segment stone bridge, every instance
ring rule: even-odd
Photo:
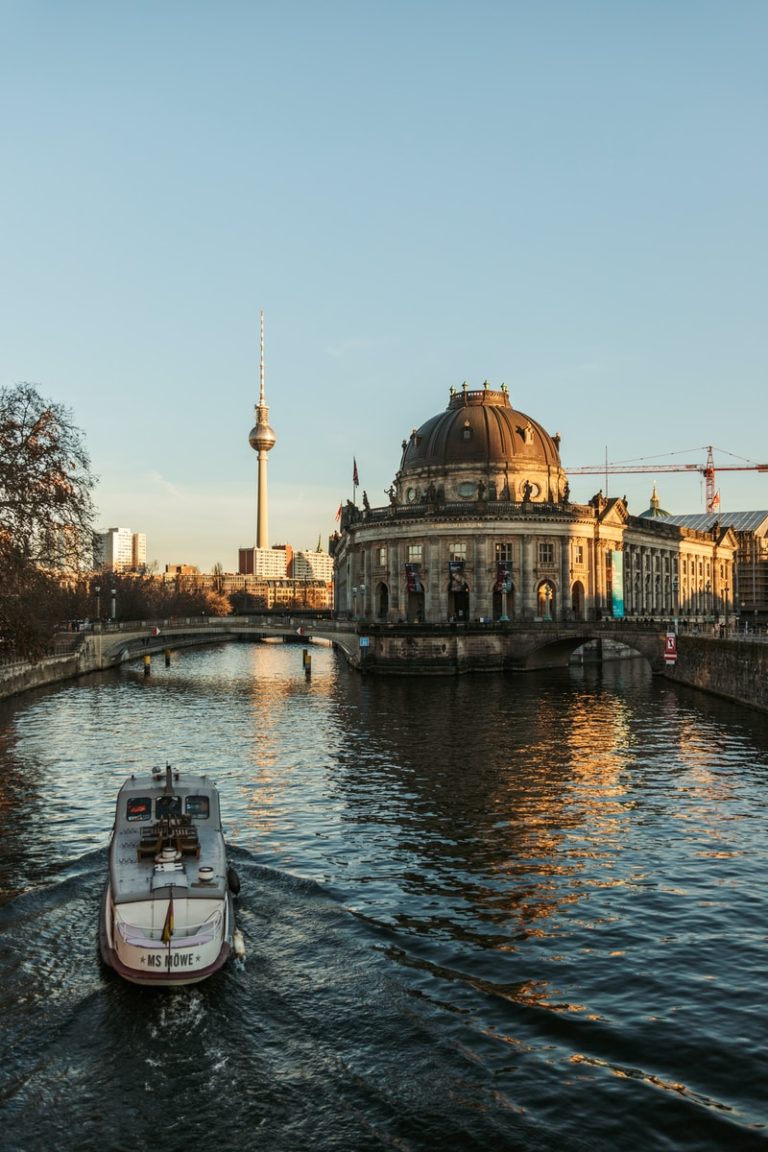
[[[380,625],[328,620],[305,622],[288,618],[281,621],[228,617],[197,620],[178,620],[120,626],[99,632],[59,634],[52,654],[36,662],[11,662],[0,666],[0,698],[178,648],[232,641],[254,641],[277,638],[300,645],[323,639],[343,651],[350,664],[362,671],[383,674],[450,675],[470,670],[519,671],[566,665],[575,649],[591,641],[620,643],[643,655],[654,672],[662,672],[670,679],[768,712],[768,635],[713,634],[712,626],[683,631],[678,637],[678,661],[673,667],[664,665],[665,624],[531,622],[526,624]]]
[[[364,671],[401,674],[448,674],[469,671],[520,671],[567,666],[574,652],[583,645],[596,641],[600,659],[602,643],[610,640],[627,646],[645,657],[655,673],[664,670],[664,642],[667,628],[662,624],[637,626],[610,622],[531,622],[522,623],[418,625],[380,625],[360,626],[357,637],[358,653],[351,656],[351,662]]]
[[[103,668],[170,650],[225,641],[256,641],[281,637],[285,642],[309,644],[314,640],[325,640],[342,651],[350,664],[363,671],[380,674],[454,674],[469,671],[519,671],[567,665],[574,651],[586,643],[610,640],[621,643],[643,655],[655,673],[664,669],[664,624],[637,625],[612,621],[588,623],[530,622],[526,623],[408,624],[382,624],[332,620],[302,621],[293,617],[282,621],[229,617],[196,620],[173,620],[90,634],[85,643],[90,669]]]

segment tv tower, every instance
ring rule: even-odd
[[[260,317],[260,384],[259,401],[255,408],[255,425],[249,433],[249,443],[258,454],[258,495],[257,518],[257,536],[256,547],[260,549],[269,548],[268,535],[267,454],[276,444],[276,436],[268,422],[268,407],[265,402],[264,383],[264,314],[261,310]]]

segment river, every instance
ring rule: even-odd
[[[0,1146],[7,1152],[190,1152],[332,1152],[510,1150],[525,1152],[712,1152],[768,1148],[767,964],[768,717],[651,677],[643,662],[533,674],[410,679],[359,677],[328,647],[312,650],[312,679],[305,678],[299,645],[231,644],[180,653],[145,677],[138,664],[21,696],[0,706],[0,953],[3,1061],[0,1067]],[[212,773],[219,786],[231,855],[242,885],[238,914],[248,953],[202,985],[174,990],[133,988],[101,968],[96,949],[97,917],[116,793],[127,774],[165,764]]]

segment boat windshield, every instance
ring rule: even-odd
[[[189,795],[186,799],[186,814],[192,817],[200,819],[205,819],[209,817],[210,811],[210,800],[208,796],[202,795]]]
[[[180,796],[172,795],[162,795],[156,799],[156,818],[159,820],[171,818],[175,818],[181,816],[181,809],[182,801]]]

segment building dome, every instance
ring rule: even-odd
[[[511,406],[506,386],[494,391],[486,383],[481,390],[470,390],[465,383],[460,391],[451,390],[448,409],[424,422],[403,444],[403,454],[397,480],[400,502],[413,502],[424,497],[428,488],[441,489],[445,500],[476,498],[483,495],[502,499],[558,502],[567,498],[567,480],[560,463],[558,436],[550,436],[539,423]]]

